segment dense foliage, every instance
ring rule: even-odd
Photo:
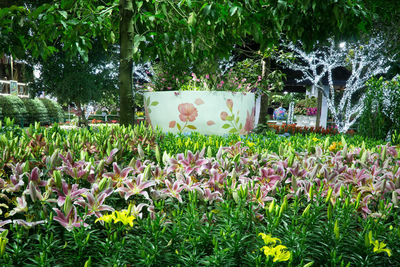
[[[151,130],[142,126],[132,127],[109,126],[66,131],[58,127],[44,128],[37,124],[23,131],[7,120],[0,133],[0,149],[2,153],[0,164],[1,215],[0,222],[0,263],[7,266],[34,265],[48,266],[107,265],[214,265],[245,265],[249,266],[278,265],[302,266],[306,264],[324,265],[399,266],[400,250],[397,245],[400,239],[398,198],[400,190],[399,148],[363,141],[361,137],[339,136],[322,137],[318,135],[283,137],[274,134],[218,137],[195,134],[188,136],[175,136]]]
[[[371,79],[367,84],[367,91],[364,109],[360,118],[360,122],[358,126],[358,130],[362,135],[374,138],[384,139],[391,136],[396,129],[400,129],[400,94],[399,77],[397,76],[391,80],[386,81],[382,78],[376,79]]]
[[[25,125],[34,124],[35,122],[39,122],[42,124],[47,124],[55,122],[64,122],[64,113],[60,105],[56,102],[52,100],[48,99],[25,99],[12,95],[4,95],[0,97],[0,120],[7,118],[13,119],[15,123],[21,125]]]

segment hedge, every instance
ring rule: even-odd
[[[9,117],[14,119],[16,124],[25,124],[27,119],[27,110],[23,101],[17,96],[12,95],[9,95],[5,96],[0,96],[0,106],[2,110],[2,114],[1,115],[2,119]]]
[[[7,117],[14,119],[16,124],[25,125],[33,124],[35,122],[39,122],[42,124],[47,124],[57,122],[64,122],[64,113],[61,107],[57,102],[47,99],[28,99],[26,98],[22,99],[16,96],[10,95],[6,95],[4,96],[0,96],[0,120],[3,120]]]
[[[26,99],[22,99],[24,103],[28,113],[27,118],[27,123],[30,124],[34,124],[35,122],[39,122],[43,125],[44,124],[49,124],[50,120],[49,117],[49,113],[42,101],[41,102],[38,98],[32,99],[24,98]]]
[[[44,98],[40,99],[45,106],[49,115],[50,123],[59,122],[64,122],[64,113],[60,105],[56,102],[49,99]]]

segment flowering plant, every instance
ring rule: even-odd
[[[313,107],[309,107],[311,108],[307,108],[307,116],[316,116],[317,114],[318,109]]]
[[[250,82],[245,78],[240,78],[235,75],[231,69],[226,75],[216,74],[207,74],[199,76],[194,73],[188,75],[184,72],[183,77],[179,78],[173,75],[169,78],[165,77],[165,74],[162,74],[149,84],[148,83],[147,89],[150,91],[167,91],[171,90],[194,91],[224,91],[243,92],[247,92],[254,91],[258,87],[261,80],[261,76],[258,76],[258,80],[254,82]],[[170,79],[172,76],[172,80]]]

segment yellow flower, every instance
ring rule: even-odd
[[[385,249],[386,245],[384,242],[380,242],[377,240],[373,240],[375,241],[372,241],[373,246],[374,244],[373,252],[377,253],[386,252],[389,257],[391,256],[391,250],[387,248],[386,247]]]
[[[268,245],[275,245],[278,241],[280,244],[281,240],[278,238],[274,238],[270,235],[267,235],[263,233],[259,233],[259,237],[260,235],[264,241],[265,244]]]
[[[336,148],[336,142],[334,142],[329,146],[328,150],[329,148],[329,151],[334,151]]]
[[[246,143],[249,148],[251,148],[255,146],[255,143],[253,142],[247,141]]]
[[[311,139],[315,142],[319,141],[319,139],[315,137]]]
[[[274,248],[274,257],[273,262],[279,262],[288,261],[290,258],[291,254],[287,247],[282,245],[279,245]]]
[[[114,219],[114,223],[122,222],[125,225],[129,224],[132,228],[133,226],[133,222],[135,219],[135,217],[130,215],[129,217],[128,212],[127,210],[122,210],[124,211],[115,211],[116,218]]]
[[[283,245],[279,245],[275,247],[267,246],[263,246],[261,249],[267,257],[272,256],[273,258],[273,262],[279,262],[288,261],[290,258],[291,254],[287,247]]]
[[[112,214],[104,215],[101,217],[95,220],[95,223],[99,221],[105,221],[103,222],[108,223],[112,222],[112,221],[115,217],[113,212]]]

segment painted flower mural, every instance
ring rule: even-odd
[[[247,134],[254,128],[255,120],[255,107],[254,107],[251,112],[247,111],[247,115],[246,120],[244,127],[240,130],[240,134]]]
[[[189,122],[187,121],[193,122],[196,118],[198,115],[198,114],[197,110],[193,104],[189,103],[183,103],[178,106],[178,109],[180,113],[179,117],[182,122]]]
[[[153,92],[145,94],[146,115],[149,115],[148,121],[151,119],[153,126],[158,126],[164,131],[175,133],[182,133],[196,131],[206,134],[217,134],[219,135],[232,133],[239,134],[245,134],[251,131],[254,126],[254,121],[255,113],[251,111],[255,105],[254,94],[235,94],[228,92],[188,92],[185,91],[176,93],[177,92]]]

